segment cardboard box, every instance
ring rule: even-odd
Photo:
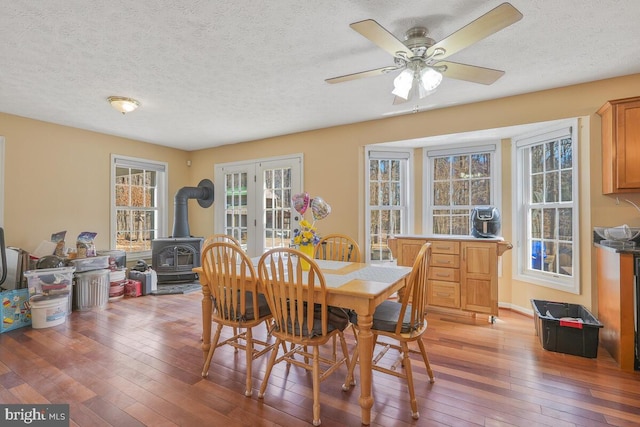
[[[140,281],[129,279],[125,284],[125,296],[130,297],[137,297],[142,296],[142,285]]]
[[[32,317],[29,300],[29,289],[25,288],[21,289],[17,289],[0,292],[0,301],[2,302],[1,311],[0,333],[2,333],[32,324]]]

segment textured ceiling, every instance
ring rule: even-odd
[[[330,85],[323,79],[394,64],[391,56],[348,27],[350,23],[372,17],[400,39],[408,28],[417,25],[427,26],[437,42],[500,4],[501,0],[333,0],[223,1],[203,0],[109,1],[69,0],[0,0],[0,111],[17,115],[188,150],[199,149],[407,113],[414,108],[425,110],[524,93],[640,72],[640,1],[634,0],[511,0],[512,4],[524,14],[524,19],[448,58],[453,61],[504,70],[506,74],[491,87],[447,78],[435,93],[419,102],[392,106],[392,74]],[[138,99],[142,107],[124,116],[112,109],[105,99],[113,94]]]

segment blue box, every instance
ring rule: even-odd
[[[0,329],[0,333],[2,333],[32,324],[32,318],[29,301],[30,296],[28,287],[21,289],[17,289],[0,292],[0,299],[2,303]]]

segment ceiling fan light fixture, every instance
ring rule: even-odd
[[[115,109],[123,114],[136,110],[140,105],[138,101],[134,99],[126,97],[115,96],[111,96],[107,98],[107,99],[111,106]]]
[[[414,71],[406,68],[394,79],[394,89],[392,92],[394,95],[402,98],[407,100],[410,92],[413,85],[414,75]]]
[[[421,86],[425,91],[430,92],[435,90],[440,84],[442,82],[443,76],[440,72],[430,67],[424,67],[420,72],[420,80]]]

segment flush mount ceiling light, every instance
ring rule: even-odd
[[[111,96],[107,98],[112,107],[123,114],[133,111],[138,108],[140,104],[137,100],[131,98],[125,97],[115,96]]]

